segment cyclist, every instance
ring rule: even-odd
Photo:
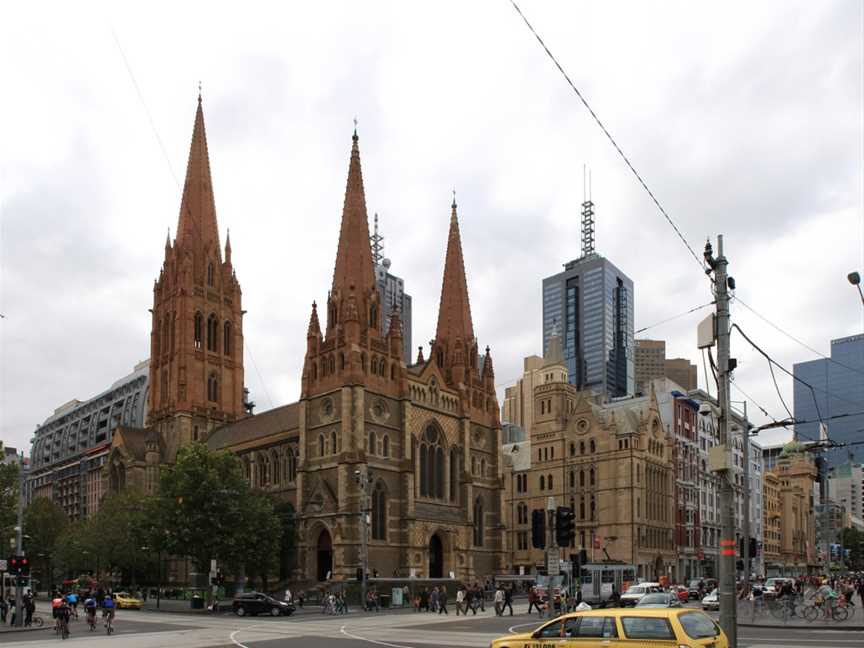
[[[69,632],[69,622],[71,614],[71,608],[65,600],[62,600],[60,606],[56,609],[58,627],[59,626],[61,637],[65,639]]]
[[[91,631],[95,629],[96,622],[97,602],[92,593],[84,601],[85,616]]]
[[[54,596],[52,599],[52,617],[55,621],[55,631],[59,633],[60,628],[60,624],[58,616],[58,611],[64,600],[59,591],[55,591]]]
[[[71,611],[71,615],[77,620],[78,596],[76,592],[70,591],[66,597],[67,604],[69,605]]]
[[[108,592],[102,602],[103,614],[103,618],[105,622],[105,626],[108,630],[109,635],[112,631],[112,624],[115,614],[115,602],[111,594]]]

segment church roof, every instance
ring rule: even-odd
[[[358,137],[355,130],[352,140],[352,145],[336,261],[335,263],[332,289],[346,291],[352,285],[359,295],[376,287],[369,234],[369,230],[358,142]]]
[[[115,440],[111,441],[113,446],[122,445],[135,461],[144,461],[146,457],[146,447],[145,442],[150,431],[146,428],[119,426],[114,434]],[[122,441],[118,443],[116,439],[119,436]]]
[[[207,441],[207,445],[210,450],[217,450],[224,449],[296,429],[299,427],[299,403],[287,404],[218,428],[211,434]]]
[[[466,343],[474,339],[474,335],[461,242],[456,203],[454,198],[451,214],[450,224],[438,318],[436,338],[437,343],[446,340],[453,342],[459,339]]]

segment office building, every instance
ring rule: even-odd
[[[563,354],[571,384],[580,389],[589,389],[606,398],[615,398],[635,394],[634,349],[634,299],[633,282],[611,262],[598,254],[593,253],[564,264],[564,271],[543,280],[543,346],[545,354],[554,332],[561,331]]]
[[[794,384],[794,414],[796,420],[808,422],[796,424],[796,438],[800,441],[819,438],[819,419],[826,420],[829,439],[842,443],[860,439],[864,423],[864,351],[864,334],[831,340],[831,359],[821,359],[794,364],[793,370],[796,380]],[[857,463],[864,461],[864,445],[845,448],[836,448],[826,452],[825,457],[831,467],[850,461]],[[848,453],[852,453],[851,460]]]
[[[685,358],[677,358],[669,359],[665,358],[666,350],[666,342],[661,340],[636,339],[635,344],[635,384],[637,393],[646,393],[648,382],[658,378],[669,378],[686,392],[697,388],[697,367]]]
[[[847,463],[832,467],[829,471],[828,482],[829,499],[840,506],[845,513],[850,517],[860,521],[864,520],[864,464],[853,464]]]
[[[392,312],[394,308],[399,311],[402,328],[402,336],[404,351],[403,357],[407,365],[412,364],[412,298],[404,290],[404,280],[390,272],[392,263],[390,259],[383,256],[383,243],[384,237],[379,233],[378,222],[378,215],[375,213],[373,234],[370,239],[375,276],[383,307],[379,313],[382,331],[388,331]]]

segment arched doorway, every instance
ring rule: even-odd
[[[436,533],[430,538],[429,549],[429,578],[443,578],[443,546],[440,538]]]
[[[333,566],[333,557],[331,537],[329,531],[323,529],[318,537],[317,546],[317,578],[318,582],[327,580],[328,574],[332,572]]]
[[[655,560],[654,569],[655,573],[654,575],[655,581],[659,581],[660,577],[664,575],[664,562],[662,556],[658,555]]]

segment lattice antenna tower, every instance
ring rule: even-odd
[[[383,253],[384,247],[383,243],[384,237],[379,234],[378,221],[378,214],[374,213],[374,224],[373,233],[370,237],[371,248],[372,252],[373,262],[376,266],[381,264],[383,260]]]
[[[581,215],[582,257],[588,257],[595,254],[595,234],[594,211],[594,204],[591,199],[591,173],[584,164],[583,167],[583,199]]]

